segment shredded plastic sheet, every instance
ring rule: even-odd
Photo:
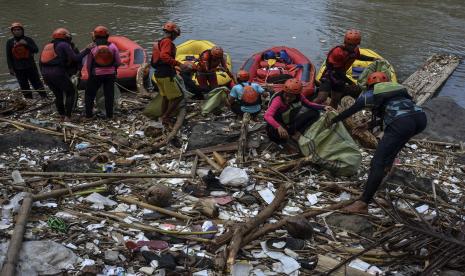
[[[58,243],[47,240],[42,241],[27,241],[23,243],[17,267],[17,276],[24,276],[47,275],[55,275],[59,273],[64,269],[73,269],[78,261],[78,257],[74,254],[72,250]],[[0,265],[2,267],[8,247],[8,243],[0,244]]]

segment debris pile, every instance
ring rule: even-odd
[[[465,269],[464,209],[465,203],[465,162],[461,148],[422,141],[412,142],[400,153],[392,173],[379,191],[368,215],[346,215],[339,210],[357,198],[366,179],[373,149],[362,149],[362,163],[353,176],[335,176],[291,147],[282,147],[270,142],[266,136],[263,123],[251,122],[245,126],[226,110],[220,115],[201,116],[201,101],[188,101],[181,116],[185,123],[175,132],[145,118],[139,112],[145,100],[130,94],[123,95],[120,113],[112,122],[99,119],[84,123],[61,123],[53,117],[50,105],[45,105],[25,115],[16,113],[0,119],[0,182],[2,213],[0,227],[0,263],[4,262],[10,240],[14,241],[24,219],[24,240],[16,269],[20,275],[56,274],[61,272],[77,275],[216,275],[223,272],[238,275],[315,275],[332,271],[333,275],[410,275],[418,273],[461,271]],[[28,198],[32,202],[31,210],[24,207]]]

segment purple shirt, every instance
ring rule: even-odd
[[[73,50],[70,44],[64,41],[61,41],[56,44],[55,50],[57,57],[61,59],[62,63],[59,65],[50,66],[44,65],[41,66],[41,71],[43,75],[48,76],[64,76],[68,75],[67,66],[70,62],[75,63],[79,63],[82,59],[85,56],[89,53],[90,49],[85,49],[78,54]]]

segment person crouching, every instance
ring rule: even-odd
[[[245,113],[250,113],[254,121],[261,110],[261,97],[265,91],[258,83],[249,82],[249,74],[246,70],[241,70],[237,73],[237,77],[238,84],[234,86],[231,90],[228,98],[228,102],[231,109],[236,115],[241,116]]]
[[[285,143],[290,137],[297,141],[307,128],[315,122],[317,121],[320,115],[319,111],[322,110],[328,111],[333,110],[330,106],[321,105],[312,102],[307,99],[301,94],[302,90],[302,82],[297,79],[290,79],[285,82],[283,91],[274,94],[269,104],[269,106],[264,116],[265,121],[268,123],[267,128],[267,133],[270,139],[278,144]]]

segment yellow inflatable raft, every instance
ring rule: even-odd
[[[215,44],[210,41],[206,40],[189,40],[182,43],[177,46],[176,60],[181,62],[190,61],[194,61],[194,62],[198,59],[200,54],[204,51],[212,48]],[[231,78],[227,74],[222,71],[217,71],[217,75],[218,85],[223,86],[227,85],[231,82]],[[225,57],[228,69],[232,72],[232,65],[231,56],[227,53],[225,53]],[[197,83],[197,81],[194,74],[193,80]]]

